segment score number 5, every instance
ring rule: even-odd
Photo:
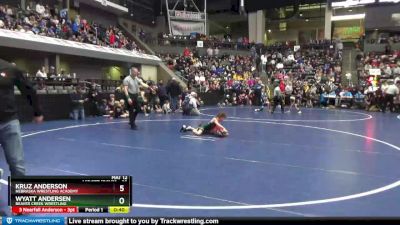
[[[123,205],[125,202],[125,198],[124,197],[120,197],[118,201],[120,205]],[[125,192],[125,185],[120,185],[119,188],[120,193],[121,192]]]

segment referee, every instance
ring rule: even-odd
[[[21,91],[21,94],[27,98],[28,102],[34,109],[34,121],[38,123],[43,121],[42,113],[38,103],[36,92],[31,83],[24,77],[22,72],[13,65],[5,61],[0,59],[0,143],[4,151],[5,157],[9,167],[12,176],[24,176],[25,174],[24,156],[20,126],[17,114],[17,109],[14,92],[14,85]]]
[[[137,115],[141,109],[141,106],[138,100],[140,89],[139,90],[140,87],[149,88],[149,86],[142,81],[138,76],[140,75],[139,71],[136,67],[132,67],[130,70],[130,75],[126,77],[123,81],[124,89],[124,93],[128,103],[129,116],[130,124],[132,130],[137,130],[137,126],[136,126],[135,122]]]
[[[281,112],[284,113],[284,104],[283,95],[279,85],[277,85],[274,90],[273,95],[273,100],[274,102],[271,113],[273,114],[278,104],[281,106]]]

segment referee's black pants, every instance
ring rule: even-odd
[[[132,101],[132,105],[129,104],[128,99],[126,101],[128,106],[129,116],[129,123],[131,126],[135,126],[136,125],[135,122],[137,116],[141,109],[141,106],[138,100],[138,94],[130,94],[129,92],[129,96]]]
[[[254,105],[257,106],[262,106],[262,97],[261,93],[255,93],[255,99],[254,97],[255,100]]]
[[[384,98],[384,101],[382,109],[383,112],[386,112],[386,109],[389,103],[390,112],[394,112],[394,98],[395,96],[390,94],[386,94]]]
[[[284,101],[283,97],[279,96],[274,96],[273,99],[274,104],[273,105],[271,113],[275,113],[274,112],[278,104],[281,105],[281,112],[284,113]]]

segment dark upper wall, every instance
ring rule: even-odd
[[[81,18],[85,18],[89,21],[94,21],[105,26],[108,26],[113,25],[113,26],[117,25],[118,21],[118,16],[113,14],[85,4],[82,2],[80,2],[79,7],[79,12],[81,16]]]
[[[367,30],[379,29],[386,30],[400,31],[400,3],[396,3],[398,4],[383,5],[375,6],[370,6],[366,7],[365,28]]]
[[[77,77],[81,79],[119,79],[118,73],[127,74],[128,63],[102,60],[76,56],[60,55],[60,69],[66,70],[66,73],[76,73]],[[15,62],[20,69],[34,76],[40,67],[41,68],[45,63],[45,58],[49,58],[49,66],[55,66],[55,54],[42,52],[18,49],[2,47],[0,47],[0,58],[10,62]]]
[[[18,68],[30,74],[36,74],[36,73],[40,67],[44,65],[44,60],[47,55],[48,57],[48,54],[44,53],[26,50],[10,48],[2,47],[0,47],[0,58],[10,62],[13,62],[17,64]]]
[[[87,58],[85,57],[77,57],[64,55],[60,57],[60,67],[64,69],[69,73],[76,73],[78,78],[83,79],[119,79],[119,74],[117,77],[113,77],[113,74],[121,73],[122,76],[128,74],[127,70],[128,66],[128,63],[108,61]]]

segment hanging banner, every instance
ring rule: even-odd
[[[174,10],[170,10],[170,13],[171,17],[175,17],[176,19],[191,20],[204,20],[205,18],[205,14],[203,13],[198,12],[184,11]]]
[[[189,35],[192,33],[197,33],[204,34],[205,32],[205,24],[202,22],[183,22],[171,21],[172,34],[175,35]]]

